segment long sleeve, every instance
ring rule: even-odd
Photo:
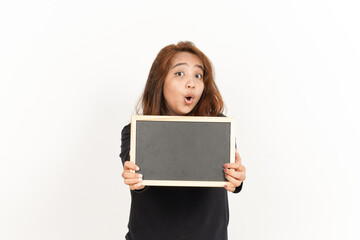
[[[232,193],[239,193],[242,189],[243,183],[243,181],[239,187],[236,187],[235,191]]]
[[[125,161],[129,161],[130,157],[129,155],[130,147],[130,122],[129,124],[125,126],[122,130],[121,135],[121,151],[119,155],[121,159],[123,164],[124,164]]]

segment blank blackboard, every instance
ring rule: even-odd
[[[223,187],[226,180],[223,170],[223,164],[234,161],[235,154],[234,127],[233,119],[225,117],[190,117],[168,116],[156,116],[137,115],[132,116],[131,129],[131,141],[130,160],[136,163],[140,168],[139,173],[143,174],[143,185],[171,186],[200,186]]]

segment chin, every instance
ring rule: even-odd
[[[184,116],[191,112],[192,108],[191,110],[182,110],[176,111],[176,115],[180,116]]]
[[[184,111],[184,115],[186,115],[190,113],[191,113],[194,108],[190,108],[192,109],[188,109]]]

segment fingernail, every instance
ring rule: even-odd
[[[144,176],[141,174],[139,174],[139,178],[142,178]]]
[[[136,167],[136,170],[139,171],[141,169],[138,167]]]
[[[142,178],[137,179],[141,182],[142,180]]]

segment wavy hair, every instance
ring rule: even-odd
[[[141,109],[143,115],[166,115],[168,111],[165,103],[165,99],[163,93],[163,88],[164,82],[169,70],[173,57],[180,52],[188,52],[197,55],[202,62],[204,67],[204,74],[203,78],[204,84],[204,89],[201,97],[199,101],[192,111],[185,115],[190,116],[217,116],[223,113],[224,105],[222,98],[214,80],[214,74],[212,64],[205,54],[200,51],[191,41],[182,41],[175,44],[169,45],[160,50],[151,67],[147,80],[144,91],[136,106],[136,113],[139,114]]]

